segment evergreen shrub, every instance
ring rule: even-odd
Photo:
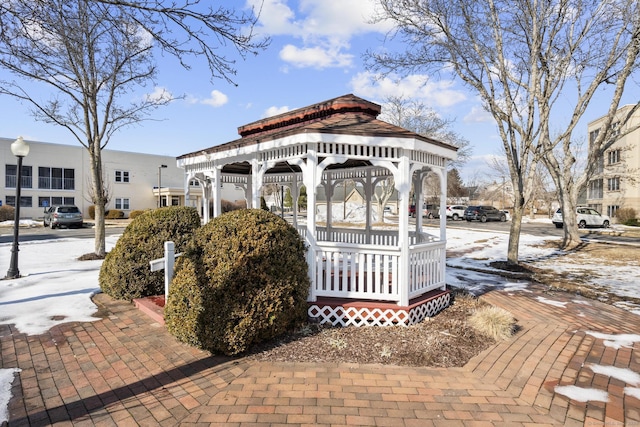
[[[306,321],[307,305],[306,301],[310,286],[304,244],[297,231],[284,220],[275,215],[260,209],[243,209],[221,215],[196,231],[192,242],[177,263],[177,270],[172,282],[164,315],[168,330],[180,340],[214,353],[232,355],[243,353],[256,344],[274,338]]]
[[[124,212],[120,210],[116,209],[114,209],[106,212],[105,217],[105,219],[120,219],[124,218]]]
[[[150,210],[136,217],[126,228],[114,247],[107,255],[102,265],[99,276],[99,283],[103,292],[114,298],[129,301],[135,298],[164,294],[164,271],[151,272],[149,261],[164,257],[164,241],[174,241],[176,254],[182,251],[191,238],[194,231],[202,224],[196,209],[191,207],[174,206],[158,209]]]
[[[146,212],[143,210],[134,210],[129,213],[129,219],[134,219],[139,216]]]

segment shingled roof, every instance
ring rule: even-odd
[[[237,129],[242,138],[195,152],[182,155],[178,159],[192,157],[204,154],[215,153],[256,144],[300,133],[317,133],[348,134],[362,136],[374,136],[419,139],[435,145],[456,149],[452,146],[417,134],[402,128],[377,119],[381,111],[381,106],[351,94],[349,94],[247,124]]]

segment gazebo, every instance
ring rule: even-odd
[[[238,127],[240,139],[177,157],[178,166],[185,170],[185,198],[191,199],[189,183],[195,180],[199,183],[203,205],[203,220],[209,222],[211,210],[214,217],[221,214],[221,186],[228,182],[244,189],[248,208],[260,208],[262,186],[275,184],[289,188],[295,207],[302,185],[306,189],[307,209],[301,214],[294,208],[290,219],[308,246],[307,259],[311,284],[308,300],[310,318],[335,325],[411,325],[435,314],[450,303],[450,295],[445,285],[446,205],[446,163],[456,158],[456,147],[417,134],[377,119],[382,109],[379,105],[350,94]],[[335,208],[332,197],[334,190],[347,182],[357,185],[364,192],[365,214],[361,224],[334,223]],[[421,212],[423,180],[429,173],[439,177],[440,222],[427,233],[420,214],[414,221],[409,214],[409,206],[417,200],[417,212]],[[397,199],[397,225],[389,226],[374,221],[374,193],[385,187],[393,189]],[[320,216],[316,205],[317,195],[322,193],[327,203],[324,218]]]

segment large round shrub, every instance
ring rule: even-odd
[[[224,214],[197,230],[184,256],[178,260],[176,274],[172,282],[164,315],[168,330],[182,341],[216,353],[231,355],[242,353],[255,344],[272,339],[306,320],[307,305],[306,301],[309,290],[309,282],[304,243],[294,228],[277,216],[260,209],[244,209]]]
[[[132,220],[118,240],[114,249],[108,253],[102,265],[99,276],[99,283],[103,292],[117,299],[127,300],[164,293],[164,271],[151,272],[149,261],[164,257],[164,241],[171,241],[175,242],[175,252],[180,253],[191,239],[194,231],[202,224],[195,208],[174,206],[148,211]]]

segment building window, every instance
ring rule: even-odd
[[[617,213],[620,208],[621,207],[617,205],[613,205],[611,206],[607,206],[607,215],[611,217],[613,217],[617,216]]]
[[[620,179],[619,177],[615,177],[613,178],[608,178],[607,183],[607,187],[608,191],[619,191],[620,189]]]
[[[174,206],[179,206],[180,204],[180,200],[179,196],[171,196],[171,205]]]
[[[75,170],[71,169],[47,167],[38,167],[38,188],[43,189],[75,190]]]
[[[21,196],[20,201],[20,206],[23,207],[32,207],[32,197],[30,196]],[[6,196],[6,203],[7,205],[15,207],[15,203],[16,199],[15,196]]]
[[[116,170],[115,173],[115,182],[122,183],[129,183],[129,173],[128,171],[124,171]]]
[[[38,197],[38,207],[48,207],[56,205],[75,205],[75,197]]]
[[[598,179],[590,181],[589,185],[588,198],[591,199],[602,199],[603,197],[603,180],[601,179]]]
[[[595,130],[590,132],[589,139],[590,143],[594,143],[599,133],[599,129],[597,129]]]
[[[608,165],[615,164],[621,161],[620,155],[622,150],[618,149],[616,150],[612,150],[608,152]]]
[[[17,180],[17,165],[6,165],[5,171],[5,188],[16,188]],[[22,165],[21,188],[32,188],[32,166],[26,166]]]
[[[127,198],[116,198],[115,201],[115,209],[124,210],[129,210],[130,208],[130,200]]]

